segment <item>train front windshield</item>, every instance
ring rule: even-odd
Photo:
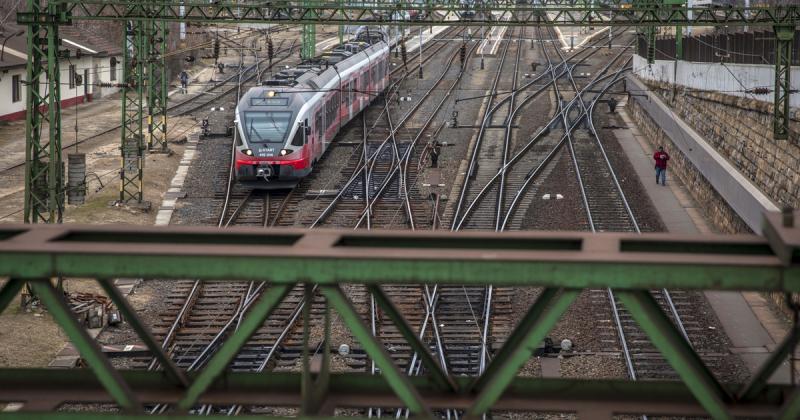
[[[281,111],[275,112],[260,112],[250,111],[244,113],[244,123],[243,128],[248,141],[254,143],[283,143],[289,129],[291,121],[292,112],[285,112]]]

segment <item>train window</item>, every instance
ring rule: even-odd
[[[256,97],[252,97],[250,100],[251,106],[288,106],[288,98],[272,98]]]
[[[304,128],[302,125],[298,125],[297,128],[295,135],[292,140],[291,145],[294,146],[303,146],[304,142],[304,138],[303,134]]]
[[[283,143],[291,122],[292,112],[258,112],[250,111],[244,113],[244,128],[248,141],[255,143]]]
[[[318,133],[319,132],[323,130],[323,117],[321,112],[317,111],[315,115],[315,129]]]

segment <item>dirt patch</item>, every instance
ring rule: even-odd
[[[66,343],[66,336],[60,329],[48,313],[40,308],[25,312],[20,306],[20,299],[18,295],[0,316],[0,367],[13,367],[17,368],[30,367],[44,367]]]

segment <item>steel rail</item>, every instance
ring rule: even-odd
[[[494,185],[502,173],[507,171],[521,159],[530,149],[534,145],[548,132],[550,127],[558,122],[562,112],[561,107],[563,104],[560,100],[557,105],[557,109],[554,113],[550,121],[531,138],[526,145],[517,152],[505,166],[500,168],[497,172],[486,184],[479,192],[464,212],[464,214],[458,222],[458,229],[464,223],[482,199]],[[553,68],[552,63],[548,63],[548,71],[553,72],[564,64],[564,69],[558,73],[555,79],[551,77],[549,83],[540,87],[535,91],[525,98],[515,110],[514,119],[517,113],[533,99],[546,90],[558,79],[569,71],[570,66],[565,64],[563,61]],[[504,230],[516,204],[512,201],[509,211],[507,211],[501,229]],[[552,156],[552,152],[540,166],[528,173],[528,181]],[[590,54],[578,61],[573,67],[591,57],[598,50],[593,50]],[[571,59],[581,52],[587,50],[581,50],[568,58],[567,60]],[[545,77],[544,73],[535,80],[536,81]],[[624,53],[623,49],[614,60],[615,60]],[[574,97],[567,105],[571,105],[575,100]],[[621,35],[618,32],[615,36]],[[519,199],[516,196],[515,201]],[[608,64],[609,67],[613,62]]]
[[[530,170],[527,174],[522,186],[519,187],[505,215],[502,225],[502,229],[505,229],[515,210],[522,196],[527,190],[530,184],[555,155],[567,140],[566,133],[561,139],[542,160],[537,167]],[[511,161],[511,165],[520,159],[547,131],[547,128],[556,123],[558,118],[562,116],[561,112],[557,111],[555,116],[529,141]],[[626,49],[623,49],[602,68],[581,92],[586,92],[609,77],[604,76],[617,60],[625,53]],[[583,116],[581,116],[566,127],[570,132],[575,130],[578,126]],[[567,104],[567,108],[571,108],[578,99],[577,95]],[[564,103],[559,98],[559,105]]]
[[[468,190],[468,185],[477,165],[477,161],[482,141],[486,128],[489,124],[492,116],[496,110],[506,102],[510,97],[510,95],[491,108],[491,103],[497,95],[497,88],[508,48],[509,41],[505,43],[503,54],[496,73],[492,83],[488,97],[488,103],[482,119],[481,124],[473,151],[471,155],[470,162],[460,193],[453,219],[454,221],[457,220],[460,209]],[[450,230],[458,230],[454,224]]]
[[[424,297],[426,313],[425,317],[420,328],[419,338],[423,338],[427,329],[428,324],[431,323],[438,357],[443,370],[446,374],[448,364],[442,339],[438,324],[436,320],[436,314],[437,304],[439,300],[438,285],[435,285],[432,292],[426,285]],[[501,60],[491,87],[492,97],[496,95],[497,87],[511,40],[504,43],[504,48]],[[484,313],[486,321],[487,329],[480,331],[482,347],[479,370],[485,367],[486,345],[487,340],[486,333],[488,330],[488,314]],[[418,355],[415,351],[412,356],[411,362],[408,369],[409,374],[420,374],[422,368],[421,364],[417,363]],[[446,410],[446,416],[448,419],[453,418],[457,420],[459,417],[457,410]],[[440,105],[443,104],[456,84],[461,78],[464,72],[464,67],[462,67],[458,79],[450,89]],[[396,418],[400,418],[403,413],[407,419],[410,413],[408,409],[396,411]],[[476,44],[469,52],[470,57],[478,45]],[[487,295],[487,299],[491,300],[491,289]],[[421,129],[417,137],[421,136],[422,131]],[[518,49],[517,64],[519,59],[519,51]],[[517,70],[517,66],[515,65],[515,74]],[[430,118],[426,125],[430,123]]]
[[[507,170],[507,167],[501,167],[493,178],[484,186],[470,203],[459,219],[465,196],[466,187],[462,187],[462,191],[453,216],[453,223],[457,223],[457,231],[461,226],[467,219],[483,197],[489,190],[500,175],[502,171]],[[559,78],[563,76],[569,69],[568,61],[559,63],[554,69],[551,69],[552,64],[548,63],[548,67],[543,73],[516,90],[522,90],[534,85],[537,82],[545,78],[551,70],[559,70],[557,76]],[[514,111],[514,118],[521,109],[546,90],[552,83],[552,79],[548,83],[539,87],[532,93],[525,98]],[[596,39],[591,45],[572,54],[567,60],[571,60],[584,52],[589,51],[589,54],[581,58],[575,65],[583,62],[596,53],[598,49],[588,49],[601,41]],[[522,156],[522,152],[518,152],[508,163],[512,164]],[[550,123],[544,126],[545,128],[550,126],[559,114],[556,110],[553,119]],[[473,151],[471,161],[470,168],[474,167],[472,162],[475,158],[475,151]],[[492,113],[504,103],[500,102],[494,107]],[[523,152],[533,145],[530,141]],[[469,170],[467,176],[472,176],[472,170]],[[623,32],[618,32],[617,36],[621,34]],[[504,101],[510,98],[508,95]],[[466,186],[467,180],[464,181]]]
[[[218,227],[226,227],[233,221],[240,210],[251,197],[252,190],[247,197],[226,223],[226,217],[235,179],[235,154],[237,134],[237,130],[234,130],[234,135],[232,141],[228,177],[223,205],[218,221]],[[203,285],[199,280],[195,280],[189,294],[186,299],[186,303],[182,309],[186,316],[192,307],[186,305],[190,302],[196,302],[197,297],[202,293]],[[243,76],[247,70],[243,68],[244,64],[242,60],[237,74],[236,103],[241,96],[242,80]],[[187,370],[191,370],[195,368],[197,363],[202,357],[215,343],[216,339],[211,341],[201,352],[200,356],[193,362]],[[166,404],[158,404],[151,409],[151,413],[162,413],[166,411],[168,407]],[[182,318],[178,317],[172,325],[170,331],[175,330],[173,337],[177,334],[177,328]],[[217,337],[219,337],[237,317],[236,313],[231,318],[226,327],[221,330]],[[240,300],[239,311],[245,306],[244,300]]]
[[[261,362],[259,366],[255,371],[260,372],[264,370],[276,352],[280,344],[288,335],[291,330],[295,325],[306,303],[305,299],[301,299],[294,308],[285,326],[270,349]],[[238,414],[242,409],[242,405],[235,405],[228,408],[227,415],[233,415]],[[288,195],[283,201],[273,220],[273,225],[279,216],[288,200]],[[240,319],[250,305],[248,304],[241,307],[237,314],[233,316]],[[199,413],[210,414],[210,406],[202,407]],[[254,299],[259,295],[257,290],[251,297],[248,291],[248,297]],[[269,206],[265,205],[265,212],[269,211]],[[316,290],[316,285],[312,291],[312,295]],[[252,282],[250,286],[248,290],[252,290]],[[267,218],[265,214],[265,225]],[[219,333],[222,334],[224,330]],[[293,191],[289,193],[291,195]]]
[[[355,228],[359,227],[363,220],[368,221],[372,210],[372,205],[379,199],[399,169],[401,187],[404,192],[404,203],[409,219],[411,229],[415,230],[407,186],[407,180],[408,166],[413,149],[421,137],[463,76],[465,72],[463,66],[456,79],[451,85],[443,98],[417,133],[404,153],[400,165],[394,166],[384,180],[373,201],[365,209]],[[426,317],[420,329],[419,337],[424,339],[429,319],[433,319],[436,338],[439,350],[443,348],[436,324],[434,308],[435,302],[438,298],[435,287],[433,297],[426,286],[424,297],[426,303]],[[370,308],[371,332],[375,337],[378,333],[377,322],[378,310],[373,296],[370,296]],[[455,53],[440,77],[433,86],[419,102],[417,108],[443,80],[455,60]],[[420,373],[421,365],[417,363],[419,357],[415,351],[408,366],[408,374]],[[383,411],[379,408],[369,408],[368,417],[381,417]],[[390,114],[387,112],[392,140],[396,152],[396,142],[394,138],[395,131],[392,126]],[[407,418],[409,414],[409,409],[397,409],[395,416],[398,420],[404,413]],[[443,351],[438,351],[439,357],[445,373],[447,364]],[[454,411],[446,410],[446,419],[454,418],[458,420],[458,414]],[[377,374],[375,362],[371,361],[371,374]],[[402,119],[401,123],[408,119],[410,112]],[[470,50],[470,56],[477,45]],[[436,129],[437,134],[442,126]],[[366,228],[371,229],[369,222]]]
[[[345,191],[359,178],[361,171],[367,171],[372,162],[377,159],[385,146],[391,142],[393,137],[405,124],[421,106],[424,101],[433,91],[444,76],[444,74],[434,85],[431,89],[429,89],[401,119],[390,132],[380,145],[376,151],[370,155],[368,159],[355,169],[353,173],[346,183],[342,186],[337,194],[333,199],[314,221],[309,228],[314,228],[325,220],[329,216],[343,196]],[[392,84],[389,89],[395,90],[390,97],[396,94],[400,84],[410,73],[406,73],[402,79]],[[391,101],[387,100],[385,107],[385,112],[389,113],[388,103]],[[455,58],[455,53],[450,60],[452,62]],[[440,47],[444,48],[445,44]]]
[[[444,77],[444,72],[441,77],[436,81],[434,85],[417,103],[413,109],[406,113],[399,123],[395,126],[392,121],[387,99],[385,106],[386,117],[389,125],[389,133],[386,140],[391,142],[394,154],[394,158],[398,160],[398,165],[401,165],[396,139],[396,133],[418,109],[424,101],[435,89]],[[394,166],[394,162],[375,195],[376,198],[381,196],[392,180],[399,166]],[[366,217],[371,217],[372,212],[372,208],[377,199],[370,201],[367,194],[364,194],[367,198],[365,207],[360,216],[355,228],[360,227]],[[404,202],[406,205],[407,219],[413,231],[414,229],[414,217],[411,208],[407,189],[405,189]],[[372,162],[369,170],[370,176],[376,160],[386,143],[385,140],[370,160]],[[415,145],[422,132],[429,124],[430,120],[422,129],[418,130],[418,135],[411,143],[411,149]],[[425,64],[439,51],[447,45],[442,44],[425,60]],[[403,78],[394,84],[398,91],[400,83],[414,71],[407,71]],[[401,163],[407,168],[408,156],[411,154],[406,153]],[[365,189],[368,189],[370,182],[366,182]],[[448,65],[447,70],[452,64],[453,58]],[[422,54],[423,50],[421,47],[418,56]],[[403,168],[401,168],[401,176],[403,176]],[[419,69],[419,64],[414,67]]]
[[[407,168],[414,149],[424,133],[430,126],[434,119],[451,95],[455,88],[460,82],[465,73],[462,67],[456,79],[450,86],[429,116],[417,132],[417,133],[408,146],[402,157],[399,165],[389,172],[369,206],[369,210],[365,209],[362,213],[356,226],[357,229],[362,222],[365,213],[370,212],[377,201],[383,194],[399,171],[402,185],[406,183],[404,178],[408,173],[402,168]],[[408,213],[408,219],[412,230],[415,230],[413,219],[413,212],[411,211],[410,198],[406,189],[404,200],[404,207]],[[426,97],[430,95],[444,78],[455,60],[454,55],[447,67],[435,84],[428,92]],[[472,54],[477,46],[476,44],[469,52],[468,56]]]
[[[518,39],[517,53],[512,84],[512,92],[509,101],[509,111],[504,121],[505,128],[502,158],[502,169],[508,164],[508,156],[512,133],[511,123],[515,113],[515,105],[517,92],[518,72],[520,57],[522,46]],[[502,170],[498,188],[498,193],[496,199],[495,230],[498,231],[500,226],[501,213],[503,209],[503,194],[505,186],[506,171]]]
[[[601,152],[605,164],[609,171],[614,185],[624,206],[633,227],[636,233],[641,233],[638,223],[631,209],[611,163],[604,148],[594,125],[593,118],[594,109],[599,99],[613,85],[619,81],[619,75],[625,70],[620,70],[614,77],[592,100],[588,108],[582,99],[582,90],[578,89],[574,77],[570,74],[569,80],[575,91],[581,107],[581,114],[578,118],[577,123],[586,117],[588,128]],[[606,288],[612,309],[612,313],[619,336],[629,376],[633,380],[637,380],[637,376],[629,346],[626,339],[615,296],[612,288]],[[669,309],[673,316],[674,321],[677,325],[687,343],[691,343],[675,306],[667,289],[661,289]],[[588,204],[586,190],[579,178],[581,173],[577,172],[579,182],[592,232],[595,232],[595,226],[591,214],[591,210]],[[570,149],[573,161],[578,172],[578,159],[570,142]],[[623,68],[632,60],[629,58]],[[647,415],[642,417],[646,419]]]
[[[390,133],[384,141],[379,145],[377,150],[373,154],[368,157],[364,157],[353,172],[348,180],[329,204],[312,223],[310,228],[313,228],[326,219],[331,212],[342,197],[345,191],[355,182],[356,182],[362,171],[366,171],[370,162],[378,157],[389,140],[390,141],[396,130],[390,130]],[[411,72],[407,70],[406,65],[399,67],[391,71],[390,76],[406,68],[406,71],[400,79],[393,82],[386,90],[391,92],[388,96],[389,98],[394,97],[399,89],[400,83],[406,79]],[[417,68],[428,63],[435,55],[439,51],[446,46],[443,44],[431,54],[413,68]],[[378,118],[382,116],[384,112],[389,113],[389,106],[388,108],[389,99],[387,99],[384,105],[384,109]],[[420,49],[418,56],[422,57],[423,51]],[[377,125],[377,119],[372,128]],[[385,93],[384,98],[388,97]]]

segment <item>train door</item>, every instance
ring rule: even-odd
[[[352,96],[352,87],[353,81],[349,81],[346,85],[346,89],[344,94],[346,99],[345,99],[347,106],[347,111],[348,121],[352,119],[354,114]]]
[[[313,145],[315,157],[321,156],[323,148],[324,136],[324,128],[322,108],[321,106],[315,110],[314,127],[314,145]]]

